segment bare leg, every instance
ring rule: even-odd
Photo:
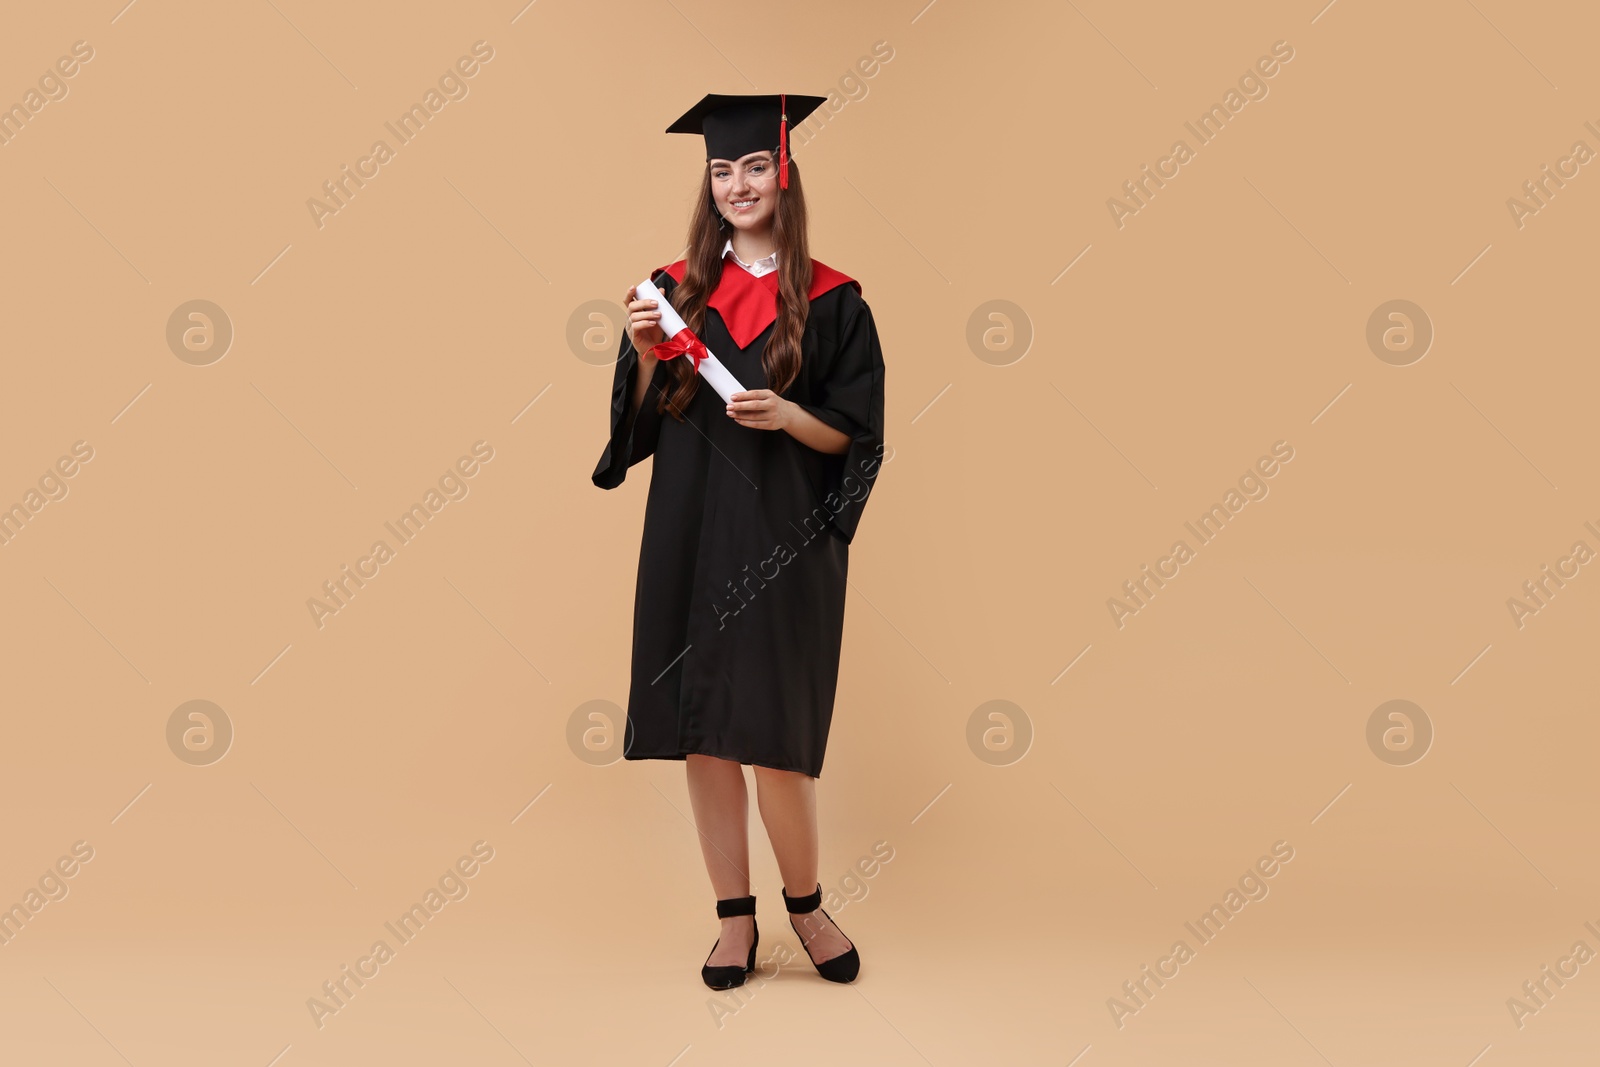
[[[698,754],[688,754],[685,761],[689,794],[708,875],[717,899],[749,895],[748,802],[746,784],[740,763]],[[754,917],[736,916],[720,919],[721,928],[718,943],[706,962],[713,967],[746,963],[754,936]]]
[[[786,891],[791,898],[807,895],[818,889],[818,837],[814,778],[801,773],[755,766],[759,810],[778,863]],[[819,909],[811,913],[790,915],[791,924],[818,963],[849,951],[851,943]]]

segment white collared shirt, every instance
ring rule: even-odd
[[[754,276],[759,277],[765,274],[778,269],[776,257],[776,252],[757,260],[752,264],[745,263],[734,253],[732,239],[728,238],[723,251],[723,257],[732,256],[734,262]]]

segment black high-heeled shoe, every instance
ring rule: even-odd
[[[847,983],[853,981],[859,972],[860,957],[853,943],[846,952],[819,963],[815,960],[803,935],[797,928],[796,933],[801,935],[802,945],[815,968],[822,977],[832,982]],[[784,889],[780,889],[787,911],[792,914],[808,914],[820,909],[822,896],[819,882],[814,892],[800,897],[790,897]],[[832,917],[823,908],[823,914],[832,923]],[[841,928],[839,933],[844,936]]]
[[[759,941],[759,929],[754,918],[756,899],[753,895],[741,897],[719,899],[716,903],[717,917],[724,918],[745,915],[752,916],[753,936],[747,963],[743,966],[737,965],[702,966],[702,978],[706,985],[712,989],[721,990],[743,985],[747,975],[755,970],[756,947]],[[714,954],[721,936],[710,951]]]

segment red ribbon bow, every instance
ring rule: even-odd
[[[657,359],[669,359],[686,354],[691,356],[694,371],[698,372],[699,363],[710,354],[704,343],[686,326],[669,340],[655,345],[651,351]]]

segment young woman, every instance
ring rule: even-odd
[[[653,454],[636,590],[625,759],[682,759],[721,930],[701,973],[716,990],[741,985],[755,965],[758,934],[749,882],[745,764],[753,765],[760,812],[782,876],[785,909],[810,958],[824,979],[849,982],[859,973],[859,952],[821,907],[815,781],[820,774],[835,697],[847,585],[848,550],[883,457],[884,366],[874,321],[857,282],[809,256],[806,209],[798,168],[788,156],[788,135],[824,98],[783,96],[707,96],[666,131],[704,135],[708,160],[692,214],[686,258],[655,271],[651,282],[744,388],[726,403],[695,370],[695,349],[666,344],[657,303],[626,291],[629,325],[615,366],[609,441],[592,478],[603,489],[620,485],[630,466]]]

